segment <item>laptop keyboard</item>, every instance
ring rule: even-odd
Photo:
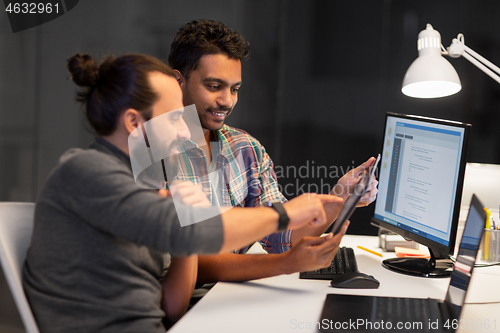
[[[423,332],[430,332],[429,322],[433,322],[440,317],[440,311],[437,300],[433,299],[403,298],[383,297],[377,297],[373,299],[374,305],[372,312],[371,322],[381,322],[382,319],[386,322],[390,322],[395,325],[399,322],[408,325],[419,325],[412,328],[418,327],[418,331]]]
[[[348,247],[341,247],[336,254],[329,267],[313,271],[305,272],[301,272],[299,277],[302,279],[315,279],[330,280],[334,277],[340,275],[350,272],[358,272],[357,264],[353,249]]]

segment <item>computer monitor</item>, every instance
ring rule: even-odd
[[[372,224],[397,233],[408,239],[413,240],[429,248],[430,259],[420,258],[392,258],[383,261],[383,266],[389,269],[410,275],[431,277],[449,276],[452,270],[452,264],[448,257],[453,254],[458,224],[462,191],[470,129],[470,125],[464,123],[410,115],[387,113],[382,152],[382,158],[379,168],[379,179],[378,192]]]

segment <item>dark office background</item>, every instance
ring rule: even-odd
[[[34,201],[61,154],[70,147],[86,147],[92,139],[79,105],[74,100],[76,86],[68,78],[64,60],[76,52],[89,52],[95,56],[131,52],[152,54],[166,61],[169,53],[169,45],[177,29],[191,19],[204,18],[219,20],[241,32],[251,42],[251,57],[243,65],[243,84],[238,105],[226,123],[252,133],[266,148],[275,162],[280,184],[288,198],[309,191],[326,191],[336,182],[332,177],[380,152],[384,118],[387,111],[422,115],[464,121],[474,124],[469,161],[487,163],[500,163],[498,128],[500,117],[500,86],[466,60],[447,58],[457,70],[464,87],[456,96],[430,100],[412,99],[401,94],[401,83],[407,68],[417,56],[416,43],[418,33],[430,22],[441,34],[443,46],[448,46],[458,33],[464,33],[466,45],[500,66],[500,3],[495,0],[384,1],[380,0],[250,1],[213,1],[117,0],[109,1],[85,0],[61,17],[35,28],[12,34],[6,13],[0,15],[0,201]],[[373,233],[375,229],[367,224],[372,211],[370,207],[356,212],[350,230],[354,233]]]
[[[500,122],[500,85],[462,58],[449,60],[458,72],[464,88],[457,95],[433,100],[411,99],[400,92],[403,77],[408,67],[417,56],[416,43],[418,33],[430,22],[441,34],[443,46],[447,47],[458,33],[464,33],[466,45],[500,66],[500,2],[496,0],[356,0],[274,1],[264,0],[218,1],[196,0],[170,1],[83,0],[68,13],[41,26],[13,34],[5,11],[0,16],[0,201],[34,201],[61,154],[70,147],[86,147],[93,138],[74,99],[76,87],[68,78],[64,61],[75,52],[88,52],[97,55],[129,53],[148,53],[166,61],[171,40],[179,26],[193,19],[209,18],[221,21],[241,32],[251,43],[251,58],[243,64],[243,84],[238,105],[226,123],[252,133],[267,149],[276,164],[280,183],[289,198],[306,191],[327,191],[337,179],[317,175],[318,169],[341,173],[381,151],[384,116],[387,111],[422,115],[468,122],[474,125],[468,161],[486,163],[500,163],[500,143],[498,127]],[[374,207],[357,210],[351,221],[350,233],[373,234],[377,230],[368,223]]]
[[[68,78],[64,60],[75,52],[89,52],[95,56],[131,52],[151,54],[165,60],[168,56],[170,42],[180,25],[196,18],[210,18],[222,21],[241,32],[251,42],[251,58],[243,64],[243,85],[238,106],[226,123],[246,130],[260,140],[273,158],[283,191],[289,197],[311,190],[327,191],[336,181],[329,176],[340,175],[348,168],[359,164],[380,150],[384,114],[388,111],[423,115],[470,122],[474,128],[468,161],[487,163],[500,163],[498,131],[500,95],[500,86],[466,60],[447,58],[457,70],[464,86],[456,96],[430,100],[413,99],[400,94],[401,82],[407,68],[417,56],[416,41],[418,33],[430,22],[441,34],[443,45],[448,46],[458,33],[464,33],[466,44],[494,63],[500,64],[500,3],[494,0],[402,1],[331,1],[326,0],[306,1],[168,1],[160,0],[138,1],[108,1],[86,0],[58,19],[22,32],[12,34],[6,14],[0,15],[0,130],[0,201],[34,201],[61,153],[71,147],[85,147],[93,138],[74,99],[76,87]],[[352,233],[374,232],[365,221],[351,225]],[[368,207],[363,216],[372,214]]]

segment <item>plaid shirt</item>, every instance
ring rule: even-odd
[[[225,125],[216,134],[218,138],[219,151],[216,168],[219,172],[220,206],[249,207],[256,207],[266,202],[273,201],[287,202],[287,200],[279,190],[275,172],[273,168],[273,163],[263,146],[253,137],[241,130]],[[212,203],[214,194],[208,175],[208,164],[204,152],[194,143],[188,140],[179,160],[179,167],[177,179],[201,185],[208,198]],[[259,241],[265,250],[270,253],[280,253],[291,249],[291,229],[286,231],[269,235]],[[244,253],[249,249],[246,247],[238,252]]]

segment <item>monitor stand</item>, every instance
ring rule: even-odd
[[[384,260],[383,259],[382,266],[390,270],[404,274],[423,277],[449,277],[453,269],[453,262],[449,259],[436,259],[431,249],[429,247],[430,258],[413,258],[409,257],[399,258],[392,258]]]

